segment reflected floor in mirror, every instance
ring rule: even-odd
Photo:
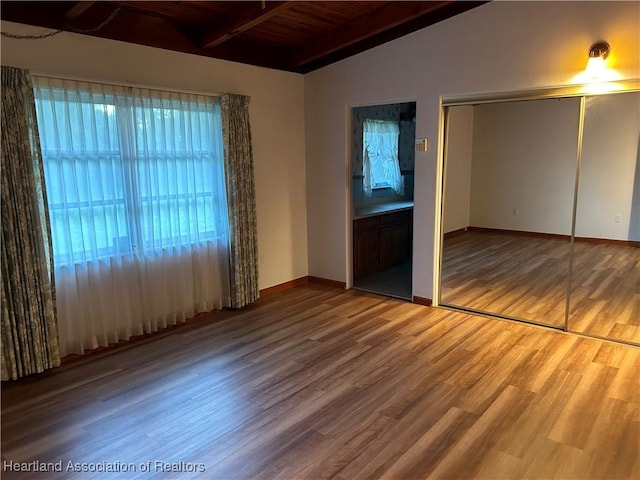
[[[570,242],[567,238],[492,231],[470,230],[444,238],[441,303],[449,305],[518,318],[559,327],[564,326]],[[590,241],[580,240],[575,243],[572,290],[570,306],[569,330],[590,335],[640,344],[640,248],[630,243],[610,241]]]
[[[569,319],[569,330],[580,333],[640,344],[640,250],[637,243],[577,241],[574,248],[574,261]]]
[[[570,242],[568,238],[545,236],[534,234],[530,236],[506,231],[474,230],[455,233],[444,238],[441,292],[440,303],[512,317],[558,327],[564,327],[569,264]]]

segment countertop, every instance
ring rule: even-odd
[[[383,203],[373,205],[356,208],[354,219],[358,219],[402,210],[412,209],[414,205],[414,201],[397,201],[393,202]]]

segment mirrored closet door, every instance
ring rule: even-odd
[[[580,98],[563,98],[449,107],[447,123],[447,154],[443,220],[444,228],[441,291],[440,303],[559,327],[564,326],[569,265],[570,243],[580,108]]]
[[[640,126],[640,92],[459,104],[445,107],[445,141],[439,305],[534,323],[620,341],[640,344],[640,172],[638,165]]]
[[[583,139],[578,184],[574,251],[568,326],[569,330],[594,336],[640,344],[640,229],[640,152],[639,148],[640,126],[640,92],[623,93],[588,97],[585,99]]]

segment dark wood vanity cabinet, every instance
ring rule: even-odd
[[[378,227],[370,228],[366,228],[360,225],[360,230],[354,231],[354,279],[378,271],[379,267],[379,234]],[[356,220],[356,225],[363,220],[369,219],[363,219],[361,220]]]
[[[354,244],[353,253],[353,263],[354,279],[372,273],[401,264],[411,259],[412,239],[412,209],[400,211],[357,219],[354,222],[353,240]]]

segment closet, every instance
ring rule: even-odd
[[[495,99],[448,100],[444,107],[444,138],[439,285],[438,305],[522,321],[627,343],[640,344],[640,168],[639,164],[640,110],[640,91],[628,91],[586,95],[554,93],[523,98],[516,95]]]

